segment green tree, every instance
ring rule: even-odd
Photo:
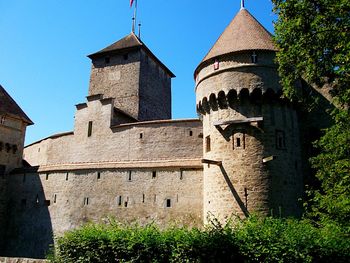
[[[301,79],[305,80],[309,85],[315,88],[329,87],[334,103],[338,107],[331,113],[335,124],[324,131],[324,135],[314,145],[320,150],[320,154],[311,159],[312,167],[316,169],[316,177],[320,180],[321,189],[313,192],[313,215],[318,215],[322,219],[330,219],[349,226],[350,218],[350,114],[349,110],[350,96],[350,0],[272,0],[275,12],[278,16],[275,26],[275,40],[280,51],[277,55],[278,65],[285,96],[294,101],[302,102],[303,100],[296,84]]]

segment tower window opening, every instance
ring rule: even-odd
[[[110,57],[105,57],[105,64],[109,64],[110,62]]]
[[[145,203],[145,194],[143,194],[142,199],[142,203]]]
[[[256,53],[254,51],[253,54],[251,56],[251,62],[253,63],[257,63],[258,61],[258,57]]]
[[[101,179],[101,173],[99,172],[97,172],[97,179]]]
[[[140,139],[144,138],[143,137],[143,133],[140,133],[139,136]]]
[[[180,180],[183,180],[183,172],[185,171],[181,170],[180,171]]]
[[[220,66],[220,64],[218,60],[215,60],[214,63],[214,70],[218,70]]]
[[[91,137],[92,133],[92,128],[93,122],[91,121],[89,121],[88,126],[88,137]]]
[[[132,171],[129,171],[128,174],[128,181],[132,181]]]
[[[128,207],[128,203],[129,199],[128,196],[126,200],[124,203],[124,207]]]
[[[56,203],[57,201],[57,194],[54,194],[53,202]]]
[[[118,199],[118,206],[121,206],[122,204],[122,196],[119,196]]]
[[[68,181],[69,173],[67,171],[65,180]]]
[[[233,149],[245,149],[246,144],[245,141],[245,132],[239,132],[241,133],[236,133],[233,137]]]
[[[189,131],[189,136],[193,136],[193,131]]]
[[[49,173],[46,173],[46,180],[50,179],[49,178]]]
[[[155,179],[157,175],[156,171],[152,171],[152,179]]]
[[[89,199],[90,198],[86,197],[84,199],[84,204],[85,206],[89,205]]]
[[[206,152],[210,152],[211,150],[211,141],[210,136],[207,136],[205,139],[206,145],[205,149],[206,147]]]
[[[171,199],[166,199],[166,207],[169,208],[171,207]]]
[[[241,139],[240,138],[236,138],[236,145],[237,147],[241,147]]]
[[[284,149],[286,148],[285,133],[285,132],[280,130],[276,130],[276,148],[279,149]]]

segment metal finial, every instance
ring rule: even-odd
[[[138,38],[141,39],[141,22],[139,22],[138,27]]]
[[[241,0],[241,9],[244,9],[245,8],[245,4],[244,0]]]

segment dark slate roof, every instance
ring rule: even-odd
[[[261,50],[278,51],[272,39],[272,34],[267,31],[245,8],[242,8],[230,23],[204,58],[200,64],[213,58],[223,55],[235,52],[250,50]]]
[[[29,118],[18,105],[6,91],[0,84],[0,115],[5,114],[9,114],[20,118],[29,125],[32,125],[33,123]]]
[[[156,57],[140,39],[133,33],[133,32],[116,42],[97,52],[87,56],[91,59],[92,59],[110,54],[114,54],[129,51],[127,50],[139,49],[141,48],[161,66],[171,77],[175,77],[175,75]]]

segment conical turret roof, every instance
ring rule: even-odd
[[[247,50],[266,50],[277,51],[272,39],[272,34],[267,31],[245,8],[242,8],[230,23],[225,30],[218,39],[214,45],[208,53],[204,58],[200,64],[215,57],[230,53]]]

